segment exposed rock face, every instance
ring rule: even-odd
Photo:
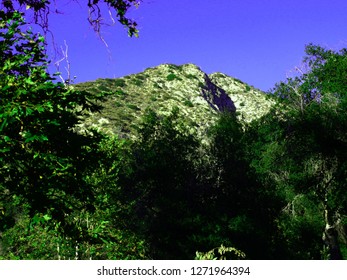
[[[246,123],[265,114],[271,107],[273,103],[264,93],[236,79],[221,73],[207,74],[194,64],[175,65],[171,64],[163,64],[156,67],[146,69],[144,72],[127,76],[117,79],[99,79],[95,81],[78,84],[74,87],[96,93],[105,92],[112,93],[101,105],[104,107],[100,114],[91,114],[84,119],[80,126],[81,131],[86,127],[95,127],[109,133],[113,133],[121,135],[129,135],[134,132],[140,118],[147,109],[151,109],[160,114],[169,114],[174,107],[178,107],[192,131],[198,131],[201,135],[216,119],[218,113],[223,111],[236,112],[240,121]]]
[[[223,112],[226,111],[231,112],[235,112],[236,108],[233,102],[230,97],[223,89],[219,87],[211,81],[207,74],[206,76],[205,74],[205,87],[202,88],[202,95],[207,102],[211,107],[213,109],[217,111]]]
[[[259,118],[268,112],[275,103],[272,96],[268,95],[261,91],[239,80],[221,73],[214,73],[209,76],[213,84],[217,85],[224,90],[230,97],[236,107],[236,111],[239,115],[239,120],[245,123],[248,123],[255,119]]]

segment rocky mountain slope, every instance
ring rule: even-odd
[[[193,131],[202,131],[214,122],[219,112],[226,111],[236,112],[241,122],[247,123],[265,114],[275,102],[263,92],[236,79],[221,73],[215,73],[208,75],[195,65],[191,64],[178,65],[168,64],[163,64],[156,67],[147,69],[143,72],[116,79],[98,79],[92,82],[87,82],[75,85],[76,89],[83,89],[96,94],[104,92],[111,93],[102,104],[103,108],[100,113],[89,113],[80,125],[80,130],[89,127],[95,127],[109,133],[121,135],[132,135],[136,128],[141,117],[147,109],[151,109],[160,114],[169,114],[174,107],[178,107],[180,112]]]

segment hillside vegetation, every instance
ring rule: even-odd
[[[117,79],[99,79],[95,81],[75,85],[76,90],[84,90],[93,94],[109,94],[100,104],[104,108],[98,113],[90,113],[79,126],[82,130],[86,128],[97,128],[104,132],[119,135],[133,135],[146,110],[152,110],[161,115],[168,115],[176,106],[192,132],[203,132],[215,122],[220,112],[237,112],[239,121],[247,123],[266,114],[274,103],[271,97],[239,80],[220,73],[216,73],[209,75],[200,70],[198,66],[191,64],[180,65],[165,64],[152,68],[148,68],[144,72],[127,76]]]

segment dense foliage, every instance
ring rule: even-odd
[[[88,21],[97,33],[100,35],[100,29],[103,24],[106,24],[105,19],[105,11],[103,11],[103,6],[106,6],[112,21],[114,21],[112,15],[115,11],[115,16],[120,24],[127,28],[129,36],[138,36],[137,23],[128,17],[127,14],[130,8],[134,6],[136,7],[140,4],[141,0],[92,0],[85,1],[83,0],[82,3],[88,7]],[[56,4],[61,4],[56,1],[42,0],[2,0],[0,4],[1,8],[7,11],[12,12],[20,9],[29,14],[33,14],[34,22],[42,27],[45,32],[49,30],[49,22],[50,14],[55,13],[62,13],[57,10],[61,8]],[[69,1],[64,4],[71,4]]]
[[[47,60],[44,54],[44,38],[25,29],[21,13],[0,11],[0,54],[2,62],[0,72],[0,259],[222,259],[227,258],[268,259],[332,259],[347,258],[347,196],[346,192],[347,148],[347,120],[346,105],[347,49],[336,52],[311,45],[307,46],[305,60],[307,69],[297,76],[276,85],[272,93],[278,102],[267,115],[246,125],[239,122],[236,113],[221,113],[218,120],[208,130],[203,142],[197,133],[192,131],[177,107],[164,116],[149,109],[136,127],[137,136],[132,139],[106,135],[90,130],[80,131],[76,129],[84,113],[98,109],[94,102],[100,97],[58,82],[47,73]]]
[[[84,92],[75,91],[61,83],[55,83],[53,78],[47,72],[47,64],[43,44],[43,37],[30,31],[22,31],[24,23],[19,12],[8,12],[0,11],[1,27],[0,55],[2,59],[0,83],[1,96],[0,103],[1,136],[0,141],[0,188],[1,226],[2,238],[1,249],[7,257],[22,258],[52,258],[61,256],[61,250],[51,250],[66,245],[60,243],[86,243],[94,243],[93,239],[108,221],[96,219],[102,209],[97,207],[102,198],[99,194],[101,190],[93,187],[100,183],[89,178],[86,173],[98,164],[98,158],[107,158],[102,149],[102,136],[95,132],[85,135],[78,134],[74,129],[81,115],[84,110],[95,110],[99,108],[92,102],[96,97]],[[88,245],[89,251],[98,245]],[[37,246],[42,248],[42,253],[35,250]],[[108,236],[106,241],[113,237],[115,233]],[[109,168],[105,161],[102,166]],[[71,244],[69,250],[77,245]],[[66,257],[72,257],[68,251]]]
[[[277,105],[273,112],[253,125],[252,129],[256,136],[252,149],[258,153],[253,159],[252,164],[264,179],[265,186],[271,184],[287,203],[281,212],[278,221],[278,228],[286,248],[293,258],[313,258],[326,257],[339,259],[346,254],[346,210],[347,205],[346,184],[347,143],[346,134],[347,130],[346,99],[347,53],[345,49],[338,52],[324,49],[318,46],[309,45],[305,48],[307,55],[304,59],[307,69],[298,76],[276,85],[272,93],[279,97]]]

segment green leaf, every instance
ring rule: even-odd
[[[38,105],[38,107],[37,105],[35,109],[39,112],[41,113],[45,111],[45,109],[42,105]]]
[[[33,112],[33,110],[31,108],[27,107],[26,108],[26,116],[28,116],[32,114]]]
[[[0,130],[1,132],[6,125],[7,123],[7,118],[5,118],[2,123],[0,127]]]
[[[17,107],[16,107],[12,109],[9,115],[12,116],[13,116],[17,115],[19,110],[18,109]]]
[[[44,220],[47,221],[51,220],[52,218],[47,214],[46,213],[43,217]]]

